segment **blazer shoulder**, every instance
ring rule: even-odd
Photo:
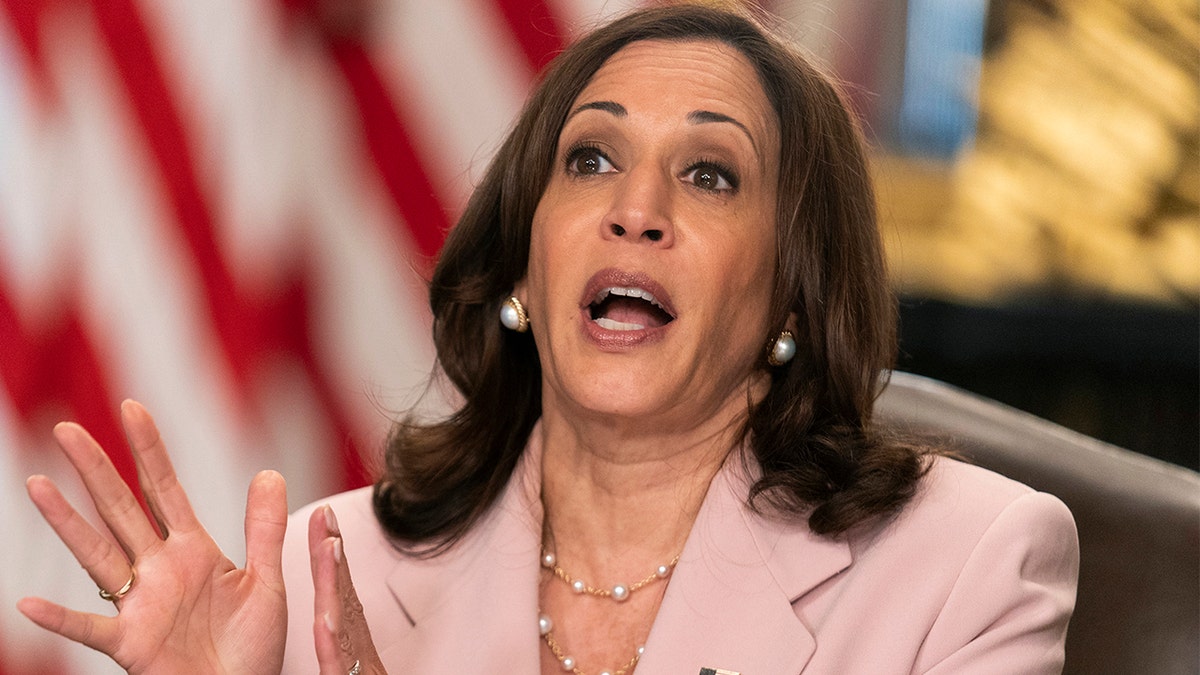
[[[940,509],[956,508],[973,512],[957,517],[970,531],[956,546],[954,572],[944,578],[951,584],[922,647],[916,664],[921,672],[998,672],[1053,673],[1062,671],[1066,628],[1074,608],[1079,565],[1079,543],[1075,523],[1067,507],[1055,496],[1037,491],[986,470],[956,462],[947,462],[931,477],[929,507],[936,518]]]
[[[891,520],[868,531],[851,536],[849,542],[856,559],[899,556],[910,561],[928,559],[949,570],[963,564],[982,541],[1002,531],[1033,546],[1040,546],[1064,541],[1078,542],[1074,521],[1066,506],[1055,496],[1041,492],[992,471],[949,458],[939,457],[934,459],[911,501]],[[997,529],[998,522],[1018,525]]]
[[[796,612],[815,627],[819,647],[812,666],[822,672],[897,672],[897,664],[905,664],[902,672],[1049,672],[1061,666],[1063,637],[1073,607],[1078,565],[1078,544],[1073,518],[1059,499],[987,470],[946,458],[936,458],[911,501],[891,520],[848,536],[853,561],[844,572],[795,603]],[[874,647],[865,650],[859,635],[875,635]]]
[[[933,459],[929,471],[921,482],[911,504],[902,512],[901,519],[926,520],[952,519],[986,528],[1005,511],[1014,510],[1019,514],[1028,512],[1028,516],[1035,520],[1043,519],[1061,524],[1065,522],[1074,523],[1069,510],[1056,496],[1039,492],[1024,484],[987,469],[950,458],[939,457]]]

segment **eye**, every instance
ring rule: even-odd
[[[568,151],[565,162],[566,170],[570,173],[582,175],[587,175],[609,173],[616,170],[609,159],[597,147],[585,145],[575,147]]]
[[[739,181],[735,173],[730,169],[718,163],[710,161],[701,161],[689,167],[684,173],[682,179],[701,189],[712,192],[722,192],[733,193],[737,191]]]

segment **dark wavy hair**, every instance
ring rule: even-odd
[[[926,466],[923,448],[880,436],[869,423],[881,373],[892,365],[896,349],[896,308],[886,277],[863,141],[855,119],[835,84],[751,15],[700,5],[677,5],[634,11],[590,33],[555,58],[491,164],[446,243],[431,280],[430,297],[439,365],[462,395],[461,408],[443,420],[427,423],[412,415],[396,424],[387,442],[384,471],[374,490],[374,511],[385,530],[408,549],[432,554],[456,543],[493,504],[507,483],[541,412],[541,374],[538,351],[531,334],[503,330],[497,320],[500,305],[527,269],[532,217],[554,167],[558,138],[573,101],[604,62],[625,45],[641,40],[713,40],[734,47],[750,61],[779,120],[782,139],[776,219],[777,245],[770,324],[780,329],[795,315],[797,355],[787,366],[771,369],[771,385],[763,400],[751,406],[743,432],[763,473],[749,496],[752,507],[808,519],[812,531],[834,537],[857,525],[895,513],[911,496]]]

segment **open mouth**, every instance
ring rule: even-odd
[[[661,327],[672,321],[675,317],[669,313],[652,293],[641,288],[633,287],[610,286],[602,289],[588,306],[589,316],[598,325],[604,329],[618,331],[633,331]]]

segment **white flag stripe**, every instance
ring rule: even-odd
[[[552,0],[552,4],[562,18],[565,27],[570,31],[572,36],[585,32],[601,24],[606,20],[645,3],[637,0]]]
[[[426,163],[444,204],[462,205],[521,106],[534,74],[490,2],[477,0],[449,0],[437,3],[396,2],[387,6],[381,37],[372,44],[375,59],[396,101],[406,114],[411,138]]]
[[[108,56],[86,24],[72,22],[72,36],[54,56],[53,65],[62,86],[63,102],[78,141],[74,153],[81,165],[78,236],[84,321],[114,380],[110,388],[117,396],[136,395],[154,411],[165,438],[170,441],[181,480],[197,492],[196,509],[232,557],[241,558],[241,508],[251,468],[264,463],[252,446],[241,441],[235,400],[231,400],[229,374],[209,334],[187,251],[169,223],[172,219],[157,190],[153,169],[147,165],[136,128],[107,66]]]
[[[139,0],[151,34],[157,37],[163,64],[183,118],[195,155],[197,172],[211,201],[222,252],[240,282],[260,285],[269,292],[295,252],[299,212],[294,201],[301,192],[296,158],[297,117],[304,112],[295,105],[297,92],[296,67],[287,60],[281,35],[282,25],[275,3],[268,0],[208,0],[200,3],[183,0]]]
[[[70,192],[74,168],[66,161],[69,136],[62,127],[65,121],[59,112],[39,106],[34,85],[24,68],[22,50],[6,22],[0,21],[0,130],[0,231],[0,283],[6,284],[9,297],[31,323],[39,323],[54,310],[44,300],[56,294],[62,274],[61,261],[70,245],[67,212],[71,205]]]
[[[341,404],[350,411],[356,434],[368,440],[381,438],[385,423],[365,398],[368,376],[397,372],[409,379],[427,376],[432,351],[419,347],[428,342],[428,321],[423,318],[424,290],[407,271],[395,254],[412,246],[396,237],[395,215],[387,210],[371,218],[355,202],[383,200],[379,186],[362,160],[354,119],[337,114],[345,108],[346,93],[336,83],[339,76],[326,59],[284,59],[273,38],[281,23],[273,3],[223,3],[218,9],[184,2],[153,4],[159,25],[171,27],[171,57],[189,77],[177,88],[206,94],[194,96],[204,131],[192,136],[213,146],[198,149],[197,156],[215,158],[214,167],[227,169],[208,185],[218,197],[236,196],[221,223],[223,250],[239,282],[266,279],[297,262],[303,246],[322,253],[309,259],[315,315],[312,324],[318,348],[336,352],[321,360],[335,382]],[[293,506],[327,493],[336,485],[307,480],[307,488],[292,484],[289,497]],[[242,39],[223,39],[221,49],[206,48],[207,41],[222,34],[203,19],[216,13],[238,27],[229,33]],[[419,345],[402,351],[399,368],[382,368],[376,355],[389,345]],[[366,348],[333,350],[330,343],[342,336],[367,341]],[[255,26],[266,35],[257,45],[245,27]],[[317,203],[332,193],[340,194],[333,209]],[[289,444],[287,464],[301,465],[293,455],[299,449]],[[265,398],[258,403],[274,410],[279,406]],[[366,314],[370,321],[353,321],[355,313]],[[318,450],[310,442],[301,456]],[[380,313],[378,307],[395,307],[396,311]],[[314,78],[313,66],[326,71]],[[338,278],[355,275],[349,283]]]
[[[402,410],[409,391],[420,386],[432,369],[433,351],[430,339],[431,324],[424,285],[409,261],[398,259],[394,210],[363,157],[350,153],[347,144],[324,146],[322,160],[304,163],[311,173],[310,212],[312,219],[311,244],[323,254],[314,261],[313,338],[325,363],[331,364],[336,392],[354,401],[355,426],[366,438],[381,440],[387,424],[367,395],[379,395],[379,403],[388,411]],[[324,138],[339,137],[328,126]]]

